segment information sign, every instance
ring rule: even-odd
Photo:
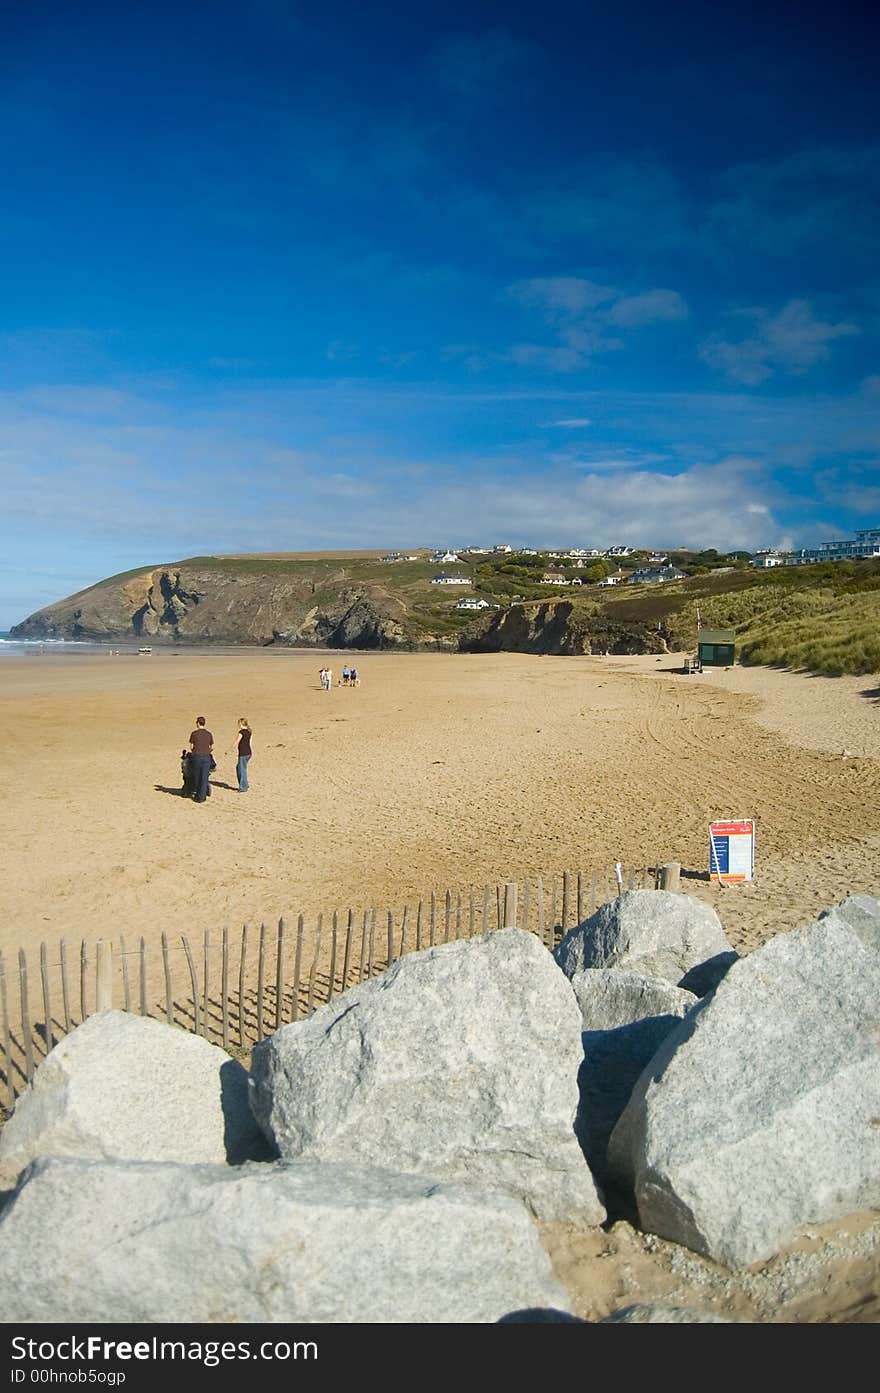
[[[752,819],[714,821],[709,828],[710,875],[724,883],[751,881],[754,875],[755,824]]]

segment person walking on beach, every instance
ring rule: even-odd
[[[253,732],[246,718],[239,718],[237,737],[237,764],[236,769],[238,784],[238,791],[242,793],[249,790],[248,777],[248,764],[252,754],[251,741]]]
[[[213,735],[207,728],[204,716],[197,716],[196,727],[191,733],[189,740],[191,746],[194,789],[194,802],[203,803],[210,794],[209,777],[212,763]]]

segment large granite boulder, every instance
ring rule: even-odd
[[[4,1292],[4,1319],[14,1323],[215,1323],[238,1329],[245,1323],[392,1322],[494,1322],[513,1309],[531,1306],[567,1308],[569,1300],[551,1276],[550,1264],[523,1205],[500,1195],[383,1171],[305,1162],[230,1167],[47,1158],[32,1163],[0,1213],[0,1284]]]
[[[570,980],[582,1014],[582,1026],[585,1031],[613,1030],[647,1017],[662,1016],[683,1017],[699,998],[693,993],[675,986],[665,980],[618,969],[588,969],[574,973]]]
[[[831,917],[841,920],[859,937],[865,947],[874,952],[880,952],[880,900],[870,895],[857,895],[848,898],[820,914],[819,923]]]
[[[880,957],[866,949],[853,930],[831,915],[820,923],[776,937],[735,964],[713,994],[698,1004],[668,1036],[640,1078],[609,1142],[608,1157],[611,1175],[634,1193],[642,1226],[732,1267],[751,1265],[776,1253],[803,1227],[880,1204],[880,1028]]]
[[[613,901],[602,906],[589,918],[568,932],[554,951],[555,960],[569,978],[586,968],[618,968],[677,984],[690,969],[719,954],[732,951],[719,919],[711,907],[690,896],[658,890],[628,890]]]
[[[540,942],[528,932],[506,929],[406,956],[382,976],[347,991],[302,1022],[286,1026],[254,1048],[251,1075],[251,1104],[259,1123],[284,1157],[381,1165],[443,1179],[476,1180],[523,1199],[538,1218],[568,1218],[598,1224],[606,1217],[573,1130],[578,1100],[577,1076],[582,1057],[580,1012],[571,989]]]
[[[221,1049],[194,1035],[151,1018],[108,1009],[92,1016],[63,1039],[42,1062],[0,1135],[0,1165],[6,1173],[20,1170],[37,1156],[56,1155],[119,1159],[238,1163],[246,1159],[262,1159],[271,1153],[250,1112],[246,1070]]]

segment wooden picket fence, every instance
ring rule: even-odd
[[[94,1012],[112,1006],[167,1021],[245,1057],[255,1043],[284,1024],[300,1020],[344,990],[378,974],[407,953],[503,927],[517,927],[534,933],[549,947],[622,888],[647,888],[656,885],[655,871],[646,867],[601,873],[579,871],[432,894],[398,911],[350,910],[317,915],[313,925],[300,913],[294,922],[280,919],[276,927],[245,927],[233,936],[227,928],[194,942],[184,933],[177,944],[163,931],[158,944],[141,937],[135,945],[124,936],[71,946],[63,939],[50,951],[42,942],[35,971],[23,947],[13,963],[0,958],[0,1104],[10,1109],[54,1044]]]

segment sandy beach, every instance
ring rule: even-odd
[[[684,677],[677,658],[562,658],[525,656],[361,655],[362,686],[322,693],[317,678],[322,655],[297,651],[181,652],[156,650],[152,656],[66,655],[4,660],[0,673],[0,701],[7,737],[1,818],[8,867],[0,892],[0,950],[66,937],[194,933],[335,908],[399,907],[431,892],[572,870],[605,872],[616,861],[641,868],[677,858],[685,871],[684,887],[714,902],[735,945],[744,952],[775,932],[795,926],[850,892],[877,890],[880,880],[880,833],[876,813],[880,766],[880,701],[875,678],[823,678],[743,667]],[[723,888],[707,881],[707,823],[724,816],[753,816],[757,823],[756,877],[752,885]],[[180,753],[199,713],[215,735],[218,764],[211,799],[202,806],[180,796]],[[232,744],[241,714],[255,730],[249,793],[237,793]]]

